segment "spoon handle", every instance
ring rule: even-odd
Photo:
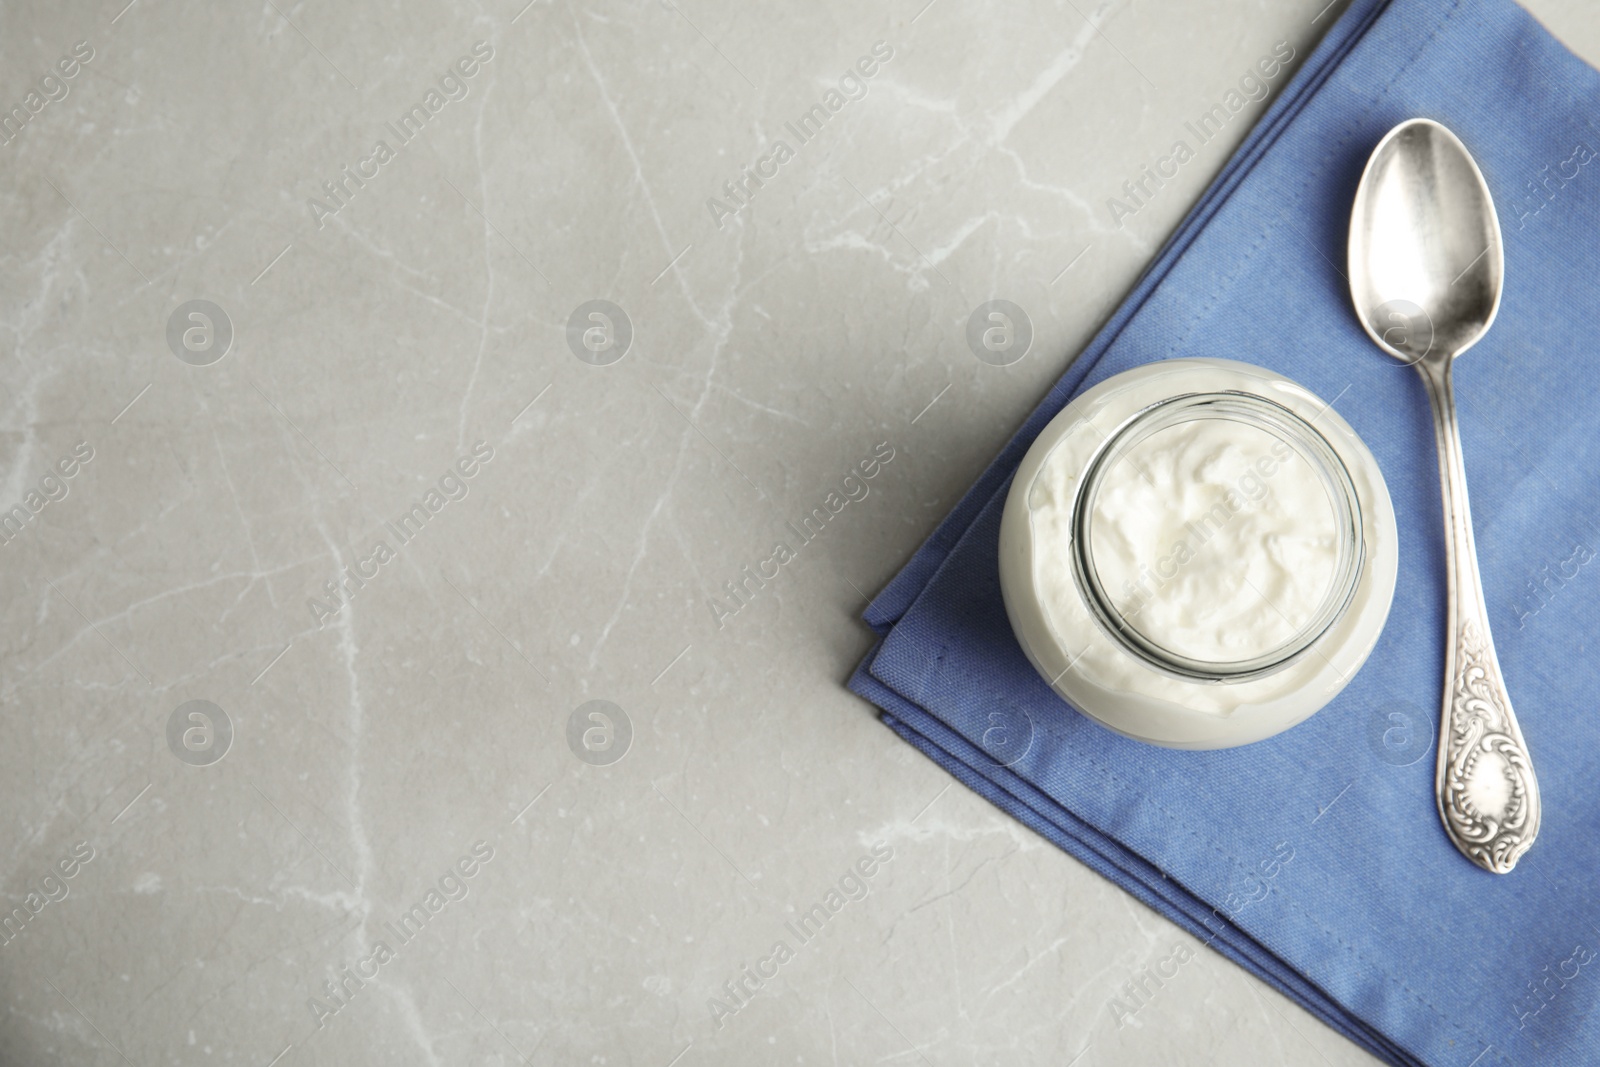
[[[1445,678],[1436,781],[1437,807],[1448,835],[1459,850],[1475,864],[1493,873],[1508,873],[1534,841],[1540,827],[1541,807],[1539,792],[1529,753],[1510,701],[1494,649],[1476,555],[1452,383],[1452,357],[1435,355],[1416,364],[1426,383],[1435,419],[1446,529],[1448,591]]]

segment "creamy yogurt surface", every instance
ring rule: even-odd
[[[1378,463],[1337,411],[1302,386],[1260,367],[1229,360],[1184,358],[1157,361],[1111,376],[1069,403],[1040,433],[1017,470],[1000,523],[999,577],[1009,619],[1025,654],[1047,684],[1079,711],[1126,736],[1176,748],[1204,749],[1251,743],[1287,729],[1327,703],[1360,668],[1384,627],[1398,568],[1396,522]],[[1127,612],[1142,641],[1165,649],[1199,672],[1170,670],[1151,660],[1104,624],[1076,566],[1079,518],[1086,520],[1095,578],[1107,613]],[[1313,628],[1320,627],[1306,654],[1278,658]],[[1254,660],[1277,665],[1267,672],[1226,670]],[[1108,447],[1117,450],[1102,470],[1095,465]],[[1324,607],[1334,608],[1326,628],[1320,628]],[[1205,665],[1224,667],[1205,678]],[[1078,516],[1080,498],[1092,509]]]
[[[1137,443],[1105,471],[1093,504],[1090,543],[1101,586],[1122,618],[1151,642],[1183,657],[1209,663],[1229,663],[1261,657],[1287,644],[1312,621],[1334,581],[1340,555],[1336,514],[1322,478],[1301,455],[1268,429],[1231,418],[1201,416],[1156,431]]]

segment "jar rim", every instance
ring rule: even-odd
[[[1281,671],[1307,654],[1342,617],[1356,594],[1366,556],[1361,505],[1353,479],[1338,451],[1312,423],[1288,407],[1260,395],[1240,390],[1184,393],[1164,398],[1129,415],[1095,450],[1080,482],[1073,506],[1071,549],[1074,579],[1099,628],[1125,649],[1158,670],[1192,680],[1220,683],[1249,681]],[[1202,419],[1220,419],[1248,424],[1283,441],[1319,476],[1332,508],[1338,553],[1333,576],[1316,611],[1289,639],[1250,658],[1227,661],[1202,660],[1181,654],[1152,639],[1120,611],[1105,590],[1094,563],[1092,529],[1096,499],[1107,472],[1137,446],[1160,430]]]

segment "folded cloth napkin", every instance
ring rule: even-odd
[[[935,533],[865,613],[880,638],[850,685],[883,709],[888,724],[966,785],[1391,1063],[1472,1064],[1600,1064],[1600,892],[1600,715],[1593,709],[1600,678],[1600,470],[1600,406],[1592,357],[1600,294],[1600,78],[1508,0],[1356,0],[1305,63],[1123,305]],[[1398,513],[1401,567],[1389,625],[1367,664],[1339,698],[1305,723],[1260,744],[1213,752],[1170,751],[1123,739],[1080,715],[1052,693],[1027,662],[1008,625],[997,578],[997,528],[1011,477],[1031,441],[1073,396],[1113,374],[1156,359],[1198,356],[1237,358],[1277,370],[1331,400],[1377,456]],[[1443,667],[1444,547],[1433,425],[1420,377],[1377,349],[1355,319],[1344,273],[1349,211],[1365,160],[1386,130],[1412,116],[1434,117],[1455,131],[1474,154],[1492,190],[1505,235],[1506,287],[1497,323],[1455,367],[1461,424],[1480,559],[1499,655],[1543,791],[1542,835],[1511,875],[1488,875],[1458,854],[1440,826],[1432,791]]]

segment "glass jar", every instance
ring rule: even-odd
[[[1022,648],[1046,682],[1070,704],[1109,728],[1139,740],[1172,747],[1213,748],[1250,743],[1287,729],[1327,704],[1358,670],[1381,633],[1392,598],[1398,562],[1395,519],[1385,484],[1373,456],[1338,413],[1302,386],[1262,368],[1225,360],[1183,359],[1146,365],[1108,379],[1078,397],[1045,428],[1020,465],[1006,501],[1000,539],[1000,578],[1007,611]]]

